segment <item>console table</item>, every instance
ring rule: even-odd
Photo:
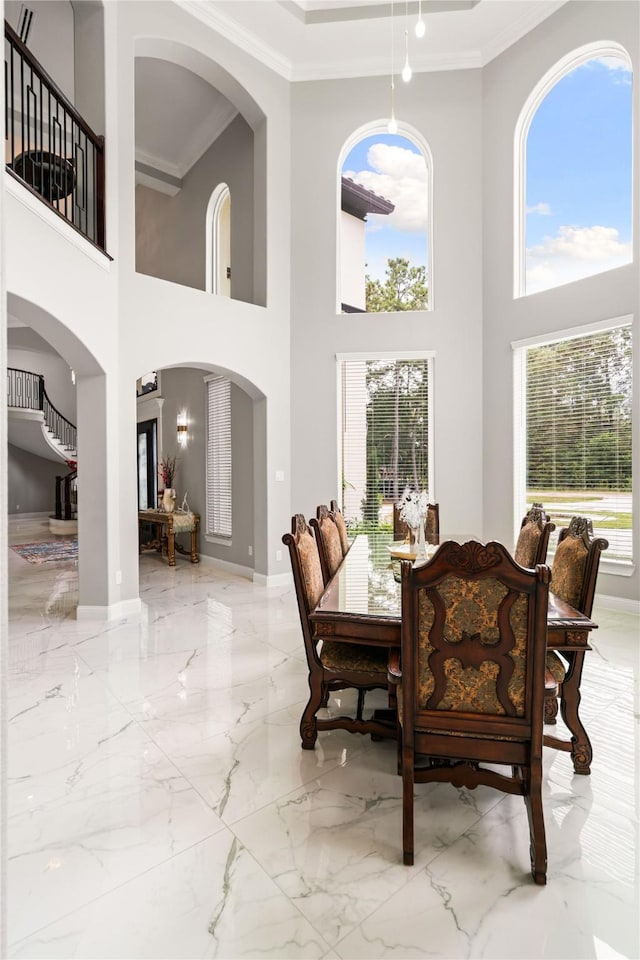
[[[192,563],[199,563],[198,542],[198,532],[200,516],[194,513],[188,513],[166,512],[161,510],[147,509],[138,511],[139,535],[139,552],[146,550],[155,550],[168,558],[169,566],[175,566],[176,561],[175,556],[176,551],[182,555],[189,556]],[[155,538],[145,543],[142,542],[142,524],[152,524],[155,528]],[[190,550],[185,550],[175,539],[177,533],[190,532]]]

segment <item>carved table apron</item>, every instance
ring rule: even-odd
[[[187,526],[184,522],[184,518],[188,515],[173,512],[169,513],[163,511],[147,509],[138,511],[139,531],[139,551],[155,549],[168,557],[169,566],[175,566],[176,562],[175,555],[176,551],[182,555],[189,556],[192,563],[199,563],[198,545],[197,541],[200,516],[196,514],[190,514],[191,521]],[[142,528],[145,523],[154,525],[156,529],[156,537],[150,541],[142,544]],[[190,532],[190,551],[186,550],[174,539],[177,532]]]

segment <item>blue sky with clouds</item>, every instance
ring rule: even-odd
[[[526,193],[526,291],[530,293],[606,270],[631,260],[631,154],[632,74],[622,58],[608,57],[590,60],[571,71],[556,83],[539,106],[529,128],[526,151],[527,188]]]
[[[631,261],[631,162],[632,73],[622,57],[593,58],[570,72],[555,84],[540,105],[529,128],[526,149],[526,292],[535,292],[627,263]],[[408,139],[398,135],[379,134],[362,139],[349,153],[343,165],[343,173],[397,205],[390,216],[368,215],[366,227],[366,273],[383,280],[388,257],[407,257],[413,265],[427,265],[427,170],[421,151]]]
[[[378,134],[362,139],[350,152],[343,163],[343,174],[396,204],[393,213],[387,216],[368,214],[366,225],[366,273],[373,278],[384,279],[388,258],[406,257],[412,265],[427,265],[427,169],[422,153],[409,139],[398,135]]]

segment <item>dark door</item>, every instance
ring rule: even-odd
[[[157,508],[157,420],[153,419],[137,423],[137,457],[138,479],[138,501],[139,509]]]

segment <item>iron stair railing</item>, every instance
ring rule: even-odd
[[[105,252],[105,192],[104,137],[96,135],[9,24],[5,21],[5,155],[6,169],[83,235]]]
[[[70,459],[77,459],[77,428],[61,414],[49,400],[45,387],[45,378],[41,375],[16,368],[7,368],[8,384],[7,402],[9,407],[38,410],[43,411],[45,424],[54,437],[64,448],[69,454]]]

